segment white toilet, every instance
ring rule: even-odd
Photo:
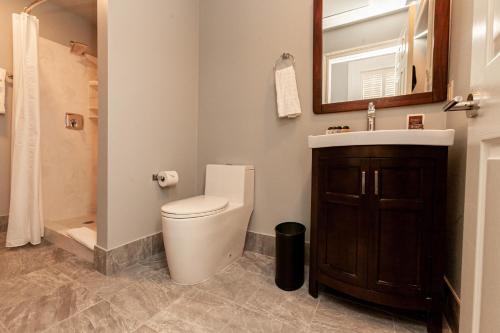
[[[241,256],[243,252],[247,229],[254,204],[254,166],[226,165],[206,165],[205,195],[198,196],[165,204],[162,208],[163,237],[169,270],[172,278],[175,283],[186,285],[196,284],[206,280]]]

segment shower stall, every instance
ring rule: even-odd
[[[96,240],[96,230],[95,219],[96,207],[98,124],[98,95],[97,62],[96,58],[86,53],[86,46],[82,43],[72,41],[67,45],[62,45],[40,38],[40,70],[42,169],[45,229],[48,240],[86,259],[93,261],[93,250]]]
[[[29,88],[38,93],[38,108],[32,113],[39,116],[39,130],[29,134],[39,141],[38,152],[41,176],[37,183],[40,187],[40,206],[37,214],[42,216],[41,226],[45,239],[77,255],[83,259],[93,262],[93,249],[96,242],[96,226],[95,222],[96,206],[98,135],[98,92],[97,57],[89,53],[88,43],[69,40],[63,43],[39,36],[36,28],[37,35],[30,43],[37,43],[37,51],[27,57],[37,59],[38,82],[28,82]],[[16,183],[12,181],[11,199],[10,230],[23,229],[30,219],[13,216],[12,202],[25,200],[24,196],[18,194],[28,190],[33,185],[24,181]],[[14,67],[12,78],[14,82],[14,95],[32,94],[18,81],[24,77],[27,66]],[[38,19],[31,14],[35,7],[49,1],[38,0],[24,8],[23,13],[15,15],[38,23]],[[28,166],[32,159],[27,158],[12,162],[12,170]],[[16,129],[13,123],[13,141],[24,125],[20,121]],[[30,105],[19,103],[19,107],[15,111],[19,113]],[[24,154],[28,147],[21,145],[18,150]],[[42,19],[39,24],[44,24]]]

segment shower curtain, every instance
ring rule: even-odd
[[[37,18],[25,13],[12,15],[13,25],[13,39],[14,79],[13,102],[12,131],[11,191],[9,219],[6,243],[7,247],[21,246],[28,243],[39,244],[44,232],[42,201],[41,176],[40,117],[38,61],[38,36],[39,24]]]

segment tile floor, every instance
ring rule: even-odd
[[[396,333],[426,332],[423,323],[397,317],[389,313],[349,302],[323,292],[318,300],[309,296],[305,287],[295,292],[285,292],[275,287],[273,279],[273,258],[247,252],[243,257],[210,280],[197,286],[181,286],[173,284],[169,278],[163,256],[157,256],[133,266],[117,275],[108,277],[94,271],[91,265],[48,243],[36,247],[28,246],[13,250],[4,248],[5,232],[0,235],[0,333],[11,332],[148,332],[357,332],[387,332]]]

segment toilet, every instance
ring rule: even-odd
[[[168,203],[161,207],[163,237],[169,270],[172,279],[176,284],[189,285],[198,284],[208,279],[241,256],[243,252],[247,229],[254,204],[254,167],[242,165],[206,165],[205,194]]]

